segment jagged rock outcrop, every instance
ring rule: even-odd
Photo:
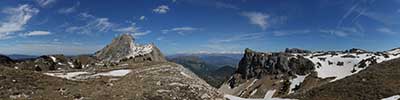
[[[12,59],[4,55],[0,55],[0,66],[9,66],[13,64],[14,62]]]
[[[297,48],[286,48],[285,51],[285,53],[311,53],[311,51],[307,50],[305,50]]]
[[[308,73],[314,69],[314,65],[310,60],[303,58],[305,57],[298,56],[294,57],[288,54],[284,53],[268,53],[256,52],[246,48],[244,56],[240,62],[237,70],[236,73],[241,75],[243,79],[258,78],[262,77],[263,75],[272,74],[287,74],[291,75],[296,74],[305,75],[303,74]]]
[[[113,39],[111,43],[99,51],[95,53],[95,56],[99,59],[104,61],[115,62],[119,62],[122,60],[126,60],[131,59],[134,61],[166,61],[165,58],[158,48],[153,44],[143,45],[136,44],[134,43],[134,39],[131,35],[127,34],[123,34]]]
[[[361,49],[356,48],[352,48],[352,49],[347,50],[344,52],[353,53],[364,53],[368,52],[368,51]]]
[[[253,97],[257,98],[264,97],[266,93],[270,90],[277,90],[276,96],[285,95],[290,92],[294,87],[291,85],[297,83],[292,83],[293,79],[299,77],[303,77],[311,73],[315,70],[313,62],[306,58],[302,56],[283,52],[273,53],[255,52],[250,49],[246,49],[243,57],[239,63],[238,68],[228,81],[221,86],[220,90],[228,94],[235,95],[241,97]]]

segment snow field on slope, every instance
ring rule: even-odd
[[[122,77],[130,73],[132,71],[128,69],[121,69],[117,70],[114,70],[106,72],[97,73],[83,72],[76,72],[60,73],[42,73],[49,76],[64,78],[70,80],[77,80],[84,79],[92,77],[101,76],[120,77]]]

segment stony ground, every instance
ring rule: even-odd
[[[181,66],[173,63],[165,62],[161,63],[138,63],[121,66],[116,66],[104,68],[90,69],[93,72],[100,72],[118,69],[129,69],[133,71],[122,77],[115,77],[105,76],[92,78],[88,78],[83,80],[69,80],[61,78],[45,75],[41,72],[38,72],[26,70],[22,70],[6,67],[0,67],[0,99],[19,99],[52,100],[70,100],[74,99],[79,100],[175,100],[215,100],[222,99],[222,94],[192,73]]]

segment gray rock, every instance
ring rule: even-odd
[[[286,48],[285,51],[285,53],[311,53],[311,51],[307,50],[305,50],[297,48]]]
[[[303,75],[307,74],[311,72],[315,69],[313,63],[309,60],[301,56],[294,57],[288,53],[269,53],[257,52],[253,51],[250,49],[246,49],[245,52],[244,56],[239,63],[239,64],[238,68],[233,76],[228,82],[232,88],[233,87],[237,85],[237,83],[245,82],[242,80],[246,80],[254,78],[260,79],[261,77],[278,75],[281,76],[294,76],[294,74]]]
[[[139,62],[144,61],[158,61],[162,62],[166,61],[165,58],[158,48],[153,44],[143,45],[139,45],[134,43],[135,40],[131,35],[127,34],[123,34],[118,37],[114,38],[111,43],[99,51],[96,52],[95,55],[97,58],[103,61],[112,62],[119,62],[122,60],[130,60]]]

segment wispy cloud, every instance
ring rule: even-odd
[[[27,33],[21,35],[23,36],[37,36],[46,35],[50,35],[51,33],[47,31],[34,31],[30,32]]]
[[[163,34],[171,32],[181,34],[179,35],[184,35],[188,33],[192,33],[190,32],[201,30],[200,28],[188,27],[177,27],[175,28],[162,30],[162,33],[165,33]]]
[[[307,29],[305,30],[282,30],[272,31],[271,33],[275,36],[281,36],[296,35],[303,34],[307,34],[313,31]]]
[[[258,26],[264,30],[268,28],[269,24],[268,21],[268,17],[269,19],[270,15],[259,12],[244,12],[242,13],[241,14],[241,15],[247,17],[249,19],[250,23]]]
[[[91,34],[95,32],[106,32],[110,30],[114,27],[115,24],[111,22],[110,22],[108,18],[99,18],[87,13],[81,13],[80,15],[85,19],[89,20],[88,21],[85,25],[81,26],[72,26],[67,28],[66,31],[67,32],[75,32],[83,34]]]
[[[214,39],[213,38],[211,42],[216,43],[222,43],[233,42],[240,41],[251,40],[260,39],[264,37],[264,33],[246,33],[248,34],[243,34],[233,35],[228,37],[222,38]]]
[[[9,36],[16,32],[24,30],[24,27],[32,17],[38,13],[39,11],[38,9],[34,8],[29,5],[25,4],[26,5],[21,5],[15,8],[7,8],[1,11],[4,13],[8,15],[8,16],[1,20],[4,20],[0,22],[0,39],[5,39],[10,38],[13,36]]]
[[[149,30],[145,30],[147,31],[143,31],[132,33],[132,35],[138,37],[139,36],[143,36],[148,34],[152,32]]]
[[[382,28],[378,28],[377,31],[380,32],[387,34],[396,34],[398,33],[394,31],[389,28],[385,27],[380,27]]]
[[[219,8],[224,8],[233,9],[237,10],[240,9],[240,8],[232,4],[221,2],[217,1],[215,4],[216,7]]]
[[[139,20],[145,20],[147,18],[145,16],[141,16],[140,15]]]
[[[56,2],[56,0],[36,0],[37,3],[42,7],[46,7],[50,5],[51,4]]]
[[[170,8],[166,5],[161,5],[156,8],[152,10],[154,11],[153,12],[160,14],[166,14],[169,10]]]
[[[132,34],[133,36],[137,37],[149,34],[150,33],[152,32],[150,30],[142,31],[140,27],[137,27],[135,23],[132,23],[130,26],[126,27],[118,28],[113,31],[119,32]]]
[[[354,28],[340,28],[336,29],[332,29],[330,30],[324,29],[320,30],[320,32],[334,35],[341,37],[346,37],[352,35],[357,35],[362,34],[358,29]]]
[[[58,11],[59,13],[64,14],[69,14],[77,11],[77,9],[80,5],[80,2],[77,2],[77,3],[72,6],[73,7],[66,8],[62,8],[59,10]]]

